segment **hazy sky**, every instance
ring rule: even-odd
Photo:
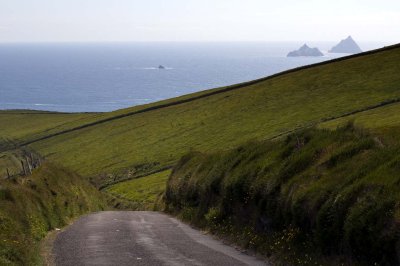
[[[343,39],[350,34],[358,41],[400,42],[400,0],[278,0],[274,1],[264,0],[0,0],[0,42],[63,41],[293,41],[328,41]]]

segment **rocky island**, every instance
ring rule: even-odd
[[[340,41],[340,43],[333,47],[329,52],[332,53],[347,53],[351,54],[360,53],[363,51],[361,49],[351,36],[349,36],[345,39]]]
[[[287,57],[297,57],[301,56],[314,57],[323,56],[323,53],[317,48],[311,48],[306,44],[305,43],[302,47],[297,50],[288,53]]]

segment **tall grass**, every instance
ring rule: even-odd
[[[384,265],[391,265],[399,263],[396,249],[399,243],[400,185],[400,144],[377,143],[376,138],[364,130],[349,124],[334,131],[318,129],[311,129],[291,135],[280,141],[251,142],[228,151],[207,154],[195,152],[190,153],[183,157],[174,169],[168,182],[165,199],[169,211],[177,213],[197,225],[211,228],[220,233],[230,232],[227,228],[243,228],[234,230],[239,235],[244,227],[252,238],[246,238],[245,245],[251,245],[265,252],[272,252],[276,244],[270,237],[279,232],[283,240],[289,232],[298,232],[291,237],[294,249],[285,250],[285,255],[304,249],[302,245],[309,244],[314,253],[329,256],[344,256],[362,264],[374,262]]]
[[[73,218],[88,212],[102,209],[106,206],[101,194],[84,179],[77,175],[71,172],[48,163],[35,170],[31,176],[14,178],[13,180],[6,180],[0,179],[0,265],[41,265],[39,247],[40,240],[46,236],[47,232],[57,227],[61,227],[67,225]]]

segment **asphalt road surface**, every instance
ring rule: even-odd
[[[53,249],[54,263],[59,266],[99,265],[113,265],[117,266],[134,265],[209,265],[222,266],[227,265],[231,266],[238,265],[267,265],[265,262],[244,254],[239,251],[216,240],[164,214],[156,212],[124,212],[100,212],[82,217],[58,235],[54,242]]]

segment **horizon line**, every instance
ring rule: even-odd
[[[180,41],[172,40],[137,40],[133,41],[109,40],[108,41],[102,40],[93,40],[83,41],[77,40],[75,41],[0,41],[0,45],[3,44],[65,44],[101,43],[275,43],[279,42],[281,43],[285,42],[290,43],[296,43],[329,42],[338,42],[338,40],[184,40]],[[386,43],[395,44],[400,43],[400,40],[396,42],[396,41],[369,40],[356,40],[357,42],[368,43]]]

